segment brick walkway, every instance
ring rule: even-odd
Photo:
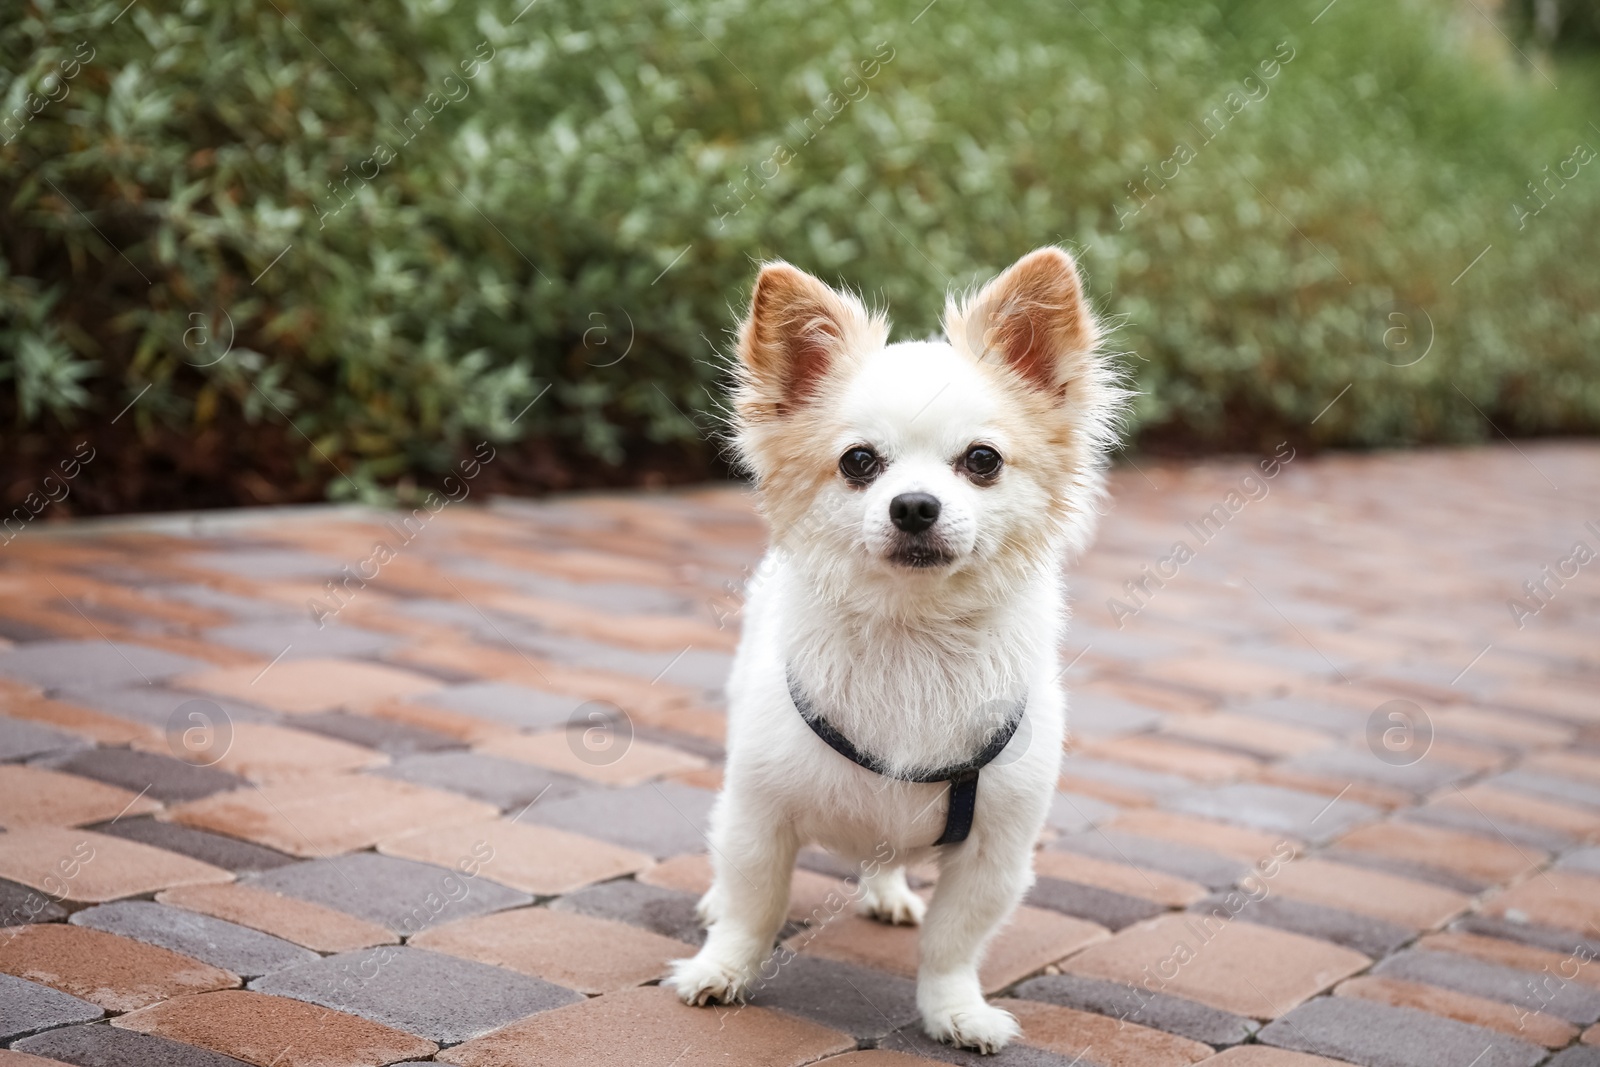
[[[1313,1067],[1330,1059],[1377,1067],[1595,1067],[1600,1054],[1600,689],[1600,563],[1578,566],[1576,541],[1600,550],[1600,446],[1530,445],[1473,451],[1291,461],[1268,478],[1250,462],[1121,471],[1096,548],[1074,578],[1077,617],[1068,649],[1073,738],[1030,900],[989,952],[983,980],[1022,1020],[1026,1038],[991,1061],[929,1045],[914,1019],[915,934],[855,918],[840,871],[822,854],[804,856],[786,936],[800,953],[744,1010],[689,1010],[654,982],[701,938],[690,909],[708,876],[701,826],[719,779],[722,683],[738,629],[738,581],[759,556],[763,529],[740,491],[452,506],[410,520],[334,509],[27,529],[0,554],[0,1046],[0,1067],[29,1063],[308,1066],[433,1061],[472,1065],[888,1067],[930,1062],[1119,1067]]]

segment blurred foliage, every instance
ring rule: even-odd
[[[1466,442],[1507,434],[1591,433],[1600,428],[1600,161],[1574,161],[1600,134],[1585,118],[1596,84],[1584,70],[1531,69],[1471,7],[1437,0],[1196,3],[1184,0],[953,2],[687,0],[495,3],[210,0],[0,3],[0,443],[8,500],[85,437],[103,454],[68,506],[99,510],[402,495],[486,439],[500,445],[492,485],[535,489],[695,478],[717,469],[716,431],[728,329],[759,259],[780,256],[891,306],[899,337],[932,331],[946,290],[972,285],[1046,241],[1074,247],[1141,392],[1130,427],[1143,449],[1200,450]]]
[[[1506,7],[1510,22],[1518,37],[1547,49],[1578,50],[1592,50],[1600,46],[1600,0],[1510,0]]]

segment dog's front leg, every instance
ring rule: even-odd
[[[977,970],[984,944],[1020,901],[1031,881],[1031,844],[1022,837],[1015,841],[974,838],[953,847],[941,859],[939,880],[922,929],[917,999],[926,1032],[935,1039],[986,1053],[996,1053],[1021,1032],[1014,1016],[985,1002]]]
[[[696,956],[675,962],[668,983],[688,1004],[700,1005],[741,1001],[749,994],[764,960],[768,958],[788,907],[790,885],[798,844],[785,819],[759,817],[759,804],[726,803],[722,810],[740,812],[739,819],[719,819],[711,839],[714,883],[701,904],[701,916],[709,925],[707,941]]]

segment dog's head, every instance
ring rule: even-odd
[[[1088,542],[1101,489],[1104,458],[1122,397],[1113,370],[1098,350],[1099,332],[1070,255],[1049,246],[1024,257],[975,296],[946,306],[944,340],[887,345],[888,323],[856,299],[783,262],[762,267],[738,338],[739,370],[735,425],[738,450],[756,477],[777,544],[807,557],[842,582],[863,591],[888,584],[957,582],[965,584],[1026,572]]]

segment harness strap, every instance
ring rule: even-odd
[[[968,838],[975,815],[979,772],[1004,750],[1020,726],[1026,705],[1026,694],[1018,700],[1014,713],[975,757],[967,761],[931,771],[915,774],[892,773],[881,760],[862,752],[815,710],[789,671],[786,675],[791,698],[802,719],[815,734],[838,753],[859,766],[878,774],[898,780],[920,784],[948,782],[950,786],[946,821],[942,834],[934,845],[958,844]]]

